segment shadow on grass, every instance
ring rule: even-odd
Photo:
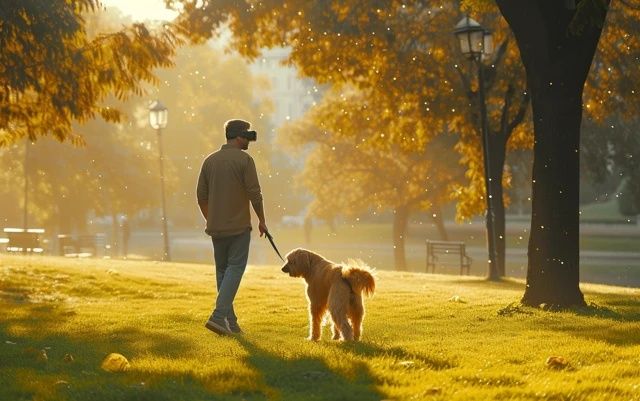
[[[640,345],[640,336],[636,333],[640,332],[640,301],[630,296],[618,295],[607,295],[606,299],[602,300],[603,304],[601,305],[591,302],[586,307],[574,308],[569,311],[577,315],[592,318],[583,324],[576,324],[572,326],[561,326],[560,329],[576,336],[609,343],[610,344],[621,346],[633,346]]]
[[[189,345],[169,335],[150,333],[134,327],[112,333],[84,332],[80,334],[75,332],[63,333],[56,331],[68,319],[69,311],[57,304],[40,304],[16,303],[0,298],[0,309],[7,314],[0,320],[0,400],[90,400],[94,401],[111,400],[171,401],[179,399],[198,400],[210,399],[223,400],[264,400],[268,397],[260,392],[244,377],[237,375],[236,388],[222,394],[215,391],[218,383],[231,378],[229,372],[224,370],[205,376],[193,374],[187,370],[146,371],[136,366],[135,356],[148,353],[163,357],[180,355],[188,349]],[[131,368],[128,372],[110,373],[102,370],[100,366],[104,358],[111,352],[117,352],[131,358]],[[145,341],[144,349],[138,344],[132,344],[143,337]],[[74,356],[71,361],[67,355]]]
[[[352,378],[333,370],[321,359],[309,357],[296,359],[291,359],[263,350],[244,338],[240,337],[236,339],[248,352],[247,362],[259,371],[262,376],[264,391],[271,398],[286,400],[378,400],[386,398],[374,388],[375,380],[371,375],[368,367],[363,362],[355,362],[350,371],[355,373]]]
[[[399,360],[400,366],[411,366],[422,365],[419,367],[425,367],[431,370],[441,370],[450,369],[456,367],[456,363],[440,357],[428,356],[408,352],[403,349],[398,347],[384,348],[371,343],[363,342],[340,342],[335,344],[338,348],[357,356],[369,358],[380,357],[390,357]]]
[[[478,278],[477,280],[467,280],[461,279],[451,280],[451,284],[452,283],[465,286],[487,289],[494,288],[499,289],[520,290],[524,291],[525,286],[524,283],[507,278],[505,278],[495,281],[491,281],[487,279]]]
[[[536,308],[514,303],[508,305],[497,312],[499,316],[508,317],[519,315],[531,315],[530,324],[546,330],[563,332],[576,337],[605,342],[613,345],[624,346],[635,346],[640,344],[640,338],[637,334],[640,330],[640,301],[627,296],[608,294],[603,300],[604,306],[592,302],[583,307],[564,308],[560,309],[550,308]],[[557,312],[574,315],[576,319],[562,317],[552,322],[540,323],[539,318],[544,317],[546,313],[553,314]]]
[[[511,303],[504,308],[498,311],[498,315],[509,316],[518,313],[532,315],[535,311],[556,312],[570,313],[579,316],[591,317],[602,320],[611,320],[622,323],[629,322],[629,323],[640,322],[640,301],[627,296],[610,294],[606,294],[606,299],[603,299],[603,306],[592,301],[585,306],[567,308],[543,305],[539,308],[527,306],[517,303]]]

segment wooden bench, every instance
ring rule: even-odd
[[[7,237],[6,246],[7,252],[36,253],[40,253],[44,252],[41,242],[41,235],[46,231],[43,229],[38,229],[34,228],[30,229],[16,228],[4,228],[4,232]]]
[[[436,241],[426,240],[426,271],[428,272],[431,266],[431,272],[434,273],[436,265],[449,264],[459,264],[460,268],[460,275],[463,275],[464,270],[466,270],[466,275],[470,274],[470,267],[473,260],[466,253],[465,242],[441,241]]]
[[[106,239],[105,234],[98,233],[98,234],[65,235],[67,234],[58,235],[58,253],[63,256],[77,257],[100,256],[104,251],[106,247]]]

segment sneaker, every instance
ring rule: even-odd
[[[230,330],[233,334],[237,334],[241,335],[245,333],[243,331],[241,328],[236,321],[235,323],[229,323],[228,325]]]
[[[232,333],[228,326],[226,321],[224,320],[220,321],[214,320],[208,320],[205,325],[206,328],[220,335],[227,335],[232,334]]]

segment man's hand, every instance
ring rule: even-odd
[[[266,224],[263,222],[259,222],[258,229],[259,227],[260,237],[262,237],[268,230]]]

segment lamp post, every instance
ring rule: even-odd
[[[472,19],[467,15],[461,19],[455,27],[454,33],[458,40],[463,54],[478,68],[478,79],[481,123],[481,132],[483,149],[485,185],[487,196],[487,204],[486,223],[488,242],[489,266],[489,279],[498,279],[500,275],[497,263],[497,259],[495,221],[493,187],[490,171],[490,142],[485,97],[484,72],[482,62],[483,58],[493,53],[493,38],[491,32],[485,29],[476,21]]]
[[[165,188],[165,181],[163,163],[163,152],[161,136],[162,129],[166,127],[168,122],[168,109],[158,100],[154,100],[149,107],[149,122],[152,128],[156,130],[158,138],[159,158],[161,185],[162,211],[164,250],[162,261],[171,261],[170,252],[167,219],[166,209]]]

